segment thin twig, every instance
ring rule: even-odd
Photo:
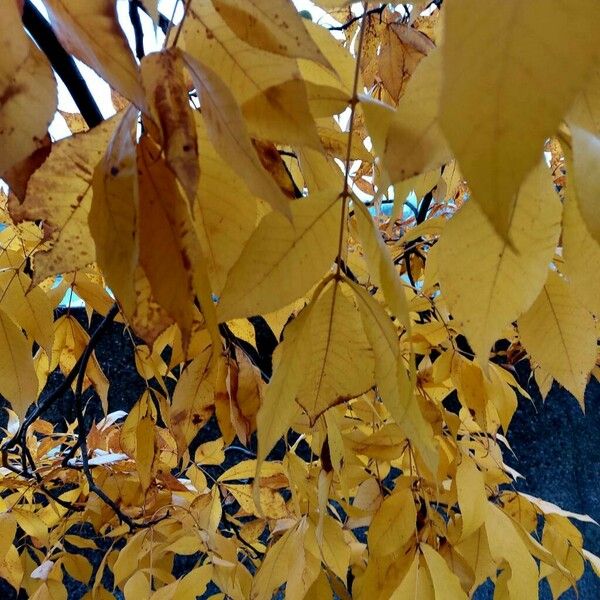
[[[338,26],[331,26],[327,28],[331,31],[342,31],[347,29],[354,23],[362,18],[370,16],[374,14],[378,14],[381,16],[387,5],[386,3],[376,8],[366,10],[366,4],[363,13],[352,18],[343,24]]]
[[[87,429],[85,423],[85,418],[83,408],[83,386],[85,379],[86,368],[94,349],[94,344],[91,338],[81,358],[82,358],[76,382],[75,397],[75,407],[78,426],[78,441],[81,452],[82,470],[87,480],[90,492],[95,494],[106,504],[110,507],[121,522],[126,524],[133,529],[150,527],[168,517],[169,513],[164,516],[141,524],[123,513],[117,503],[111,498],[95,483],[89,463],[87,440]],[[106,316],[103,322],[112,322],[118,313],[119,309],[115,302]]]
[[[362,20],[361,26],[359,34],[353,83],[353,87],[351,101],[351,109],[349,123],[348,140],[346,152],[344,174],[344,183],[342,193],[342,203],[340,223],[340,228],[338,241],[337,258],[341,259],[346,219],[346,210],[350,193],[350,185],[349,181],[352,143],[355,126],[356,105],[358,104],[358,84],[360,72],[360,66],[366,21]],[[337,259],[336,277],[340,277],[341,265],[341,261]],[[363,9],[366,13],[367,2],[363,2]]]

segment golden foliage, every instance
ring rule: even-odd
[[[112,597],[103,574],[110,572],[124,598],[188,599],[212,590],[212,597],[267,600],[285,585],[285,598],[464,599],[491,578],[498,598],[535,600],[540,579],[546,578],[554,597],[577,585],[587,561],[598,574],[600,559],[586,549],[574,521],[593,520],[520,492],[501,448],[523,391],[512,364],[528,356],[543,397],[555,380],[584,404],[585,388],[597,361],[599,299],[600,77],[596,39],[600,18],[597,0],[499,0],[400,4],[317,0],[331,29],[300,15],[291,0],[186,0],[181,21],[172,24],[156,0],[141,0],[157,27],[170,23],[163,47],[135,60],[112,0],[42,0],[60,44],[108,83],[118,114],[89,129],[82,115],[61,112],[73,135],[53,142],[47,130],[56,108],[55,57],[37,50],[21,24],[22,0],[5,0],[0,6],[0,174],[10,187],[0,193],[0,392],[11,405],[2,443],[0,478],[0,578],[32,598],[66,598],[64,573],[87,586],[90,599]],[[146,388],[128,413],[107,410],[110,385],[94,349],[114,319],[122,323]],[[85,328],[72,314],[53,313],[65,294],[81,298],[96,327]],[[74,423],[44,421],[43,412],[64,395],[73,399]],[[176,579],[174,560],[193,556],[194,566]],[[63,380],[53,392],[45,384],[55,371]],[[91,422],[90,411],[96,404],[105,416]],[[103,548],[103,556],[92,564],[90,552]]]

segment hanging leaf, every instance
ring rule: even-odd
[[[531,306],[545,281],[548,265],[552,259],[560,231],[561,205],[554,190],[549,173],[544,165],[540,165],[525,181],[519,192],[511,225],[511,244],[497,234],[478,203],[467,202],[445,227],[438,245],[438,272],[441,289],[453,315],[464,332],[480,363],[486,366],[491,345],[501,336],[505,328]]]
[[[36,400],[38,388],[37,379],[34,369],[31,351],[31,345],[26,339],[22,332],[4,312],[0,309],[0,393],[10,402],[13,409],[22,421],[29,406]]]
[[[589,312],[579,304],[570,287],[555,271],[549,271],[546,283],[532,306],[518,321],[519,333],[524,346],[531,355],[533,360],[537,362],[578,399],[583,410],[584,407],[584,393],[589,375],[595,364],[597,354],[596,335],[593,318]]]
[[[65,49],[81,60],[93,69],[114,88],[140,108],[144,107],[144,93],[140,82],[138,68],[126,38],[118,22],[114,0],[90,0],[74,3],[63,0],[47,0],[44,5],[48,10],[53,28]]]
[[[87,133],[79,134],[55,143],[48,158],[30,179],[25,200],[21,205],[14,201],[9,207],[11,215],[15,222],[26,220],[43,220],[44,236],[51,247],[36,252],[35,259],[34,283],[38,283],[49,276],[76,270],[84,267],[95,260],[95,250],[88,223],[93,188],[92,184],[94,172],[106,149],[109,140],[120,119],[119,114]]]
[[[443,49],[444,82],[442,96],[441,121],[444,132],[477,201],[497,232],[504,238],[510,238],[517,193],[526,176],[539,161],[544,141],[554,133],[562,117],[586,82],[590,69],[597,57],[596,31],[600,25],[600,6],[592,0],[581,0],[574,12],[560,0],[535,0],[525,5],[518,0],[493,0],[482,13],[477,0],[468,0],[445,7],[446,18]]]
[[[390,119],[387,131],[383,128],[384,138],[374,130],[374,126],[369,124],[369,118],[367,112],[367,124],[372,134],[380,139],[383,166],[389,175],[391,183],[406,179],[440,166],[450,160],[450,152],[441,130],[439,122],[440,106],[445,106],[445,101],[441,103],[442,83],[442,57],[439,50],[435,50],[422,60],[407,86],[406,91]]]
[[[3,149],[0,159],[0,175],[4,175],[6,171],[28,157],[42,146],[47,129],[57,108],[56,82],[50,65],[45,57],[27,37],[21,26],[21,19],[15,2],[8,0],[3,8],[2,18],[3,22],[0,38],[4,51],[0,60],[0,141]]]
[[[276,310],[305,295],[332,264],[338,245],[340,210],[340,202],[337,191],[330,190],[291,203],[292,222],[279,213],[273,212],[264,217],[246,244],[244,251],[230,270],[218,304],[219,319],[223,321]],[[288,269],[299,267],[298,277],[290,281]]]
[[[135,301],[135,273],[139,256],[138,212],[139,208],[135,136],[135,129],[137,125],[137,110],[131,106],[126,110],[122,120],[116,128],[110,141],[105,156],[96,167],[93,178],[93,195],[88,218],[89,228],[95,243],[97,262],[104,272],[107,282],[119,300],[125,312],[130,314],[134,311]]]
[[[195,198],[200,172],[195,121],[188,95],[181,56],[175,49],[150,54],[143,59],[141,65],[141,75],[146,97],[149,113],[159,128],[161,135],[161,143],[164,149],[167,162],[177,176],[191,204]]]
[[[203,62],[199,62],[186,53],[185,58],[200,98],[201,106],[209,138],[224,160],[236,163],[239,172],[252,192],[265,200],[276,210],[287,216],[290,214],[289,203],[275,182],[263,168],[253,147],[239,107],[230,91],[216,73]]]

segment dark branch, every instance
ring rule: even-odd
[[[387,5],[385,2],[384,4],[376,8],[370,9],[364,12],[360,15],[358,15],[350,19],[342,25],[327,27],[331,31],[342,31],[350,27],[354,23],[364,17],[367,17],[375,14],[379,14],[381,16]]]
[[[135,50],[137,58],[141,61],[144,56],[145,56],[144,43],[143,39],[144,35],[139,13],[138,11],[140,4],[138,0],[129,0],[129,17],[134,30],[135,42]]]
[[[82,115],[90,128],[94,127],[104,120],[102,115],[88,87],[73,58],[64,49],[60,43],[50,25],[30,0],[25,0],[23,14],[23,23],[36,43],[48,58],[53,68],[66,85]]]
[[[431,203],[433,199],[433,190],[429,191],[423,198],[422,202],[419,206],[418,212],[416,216],[416,221],[417,225],[423,223],[426,219]]]
[[[95,494],[112,509],[121,522],[127,524],[131,529],[149,527],[168,517],[168,512],[163,517],[144,523],[139,523],[123,513],[117,503],[111,498],[95,483],[89,463],[87,440],[87,431],[83,407],[83,387],[87,365],[94,350],[98,337],[94,340],[92,336],[82,355],[77,377],[75,393],[75,407],[78,426],[78,444],[81,451],[82,470],[87,480],[90,492]],[[100,327],[113,321],[119,310],[118,305],[115,303],[107,314]]]

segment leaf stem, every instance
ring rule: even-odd
[[[348,140],[345,159],[344,180],[344,186],[341,194],[342,198],[342,203],[338,246],[336,262],[337,266],[336,271],[336,278],[339,278],[341,269],[341,257],[343,246],[347,204],[350,193],[349,175],[351,158],[352,139],[354,135],[356,107],[358,103],[357,91],[360,72],[360,66],[366,25],[366,20],[363,19],[360,27],[357,47],[355,68],[351,101],[351,110],[349,122]],[[366,13],[367,2],[363,1],[363,9]]]

